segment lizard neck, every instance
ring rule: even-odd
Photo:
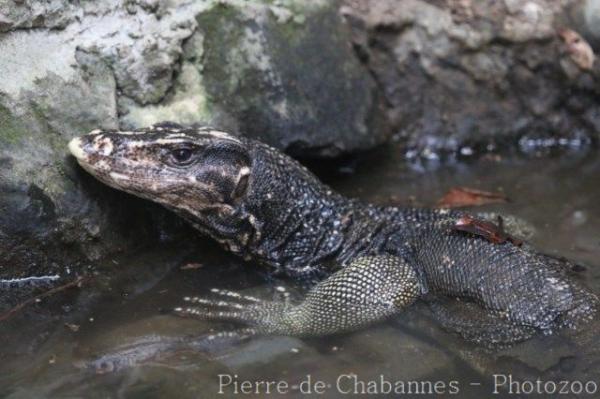
[[[296,269],[312,266],[334,258],[343,243],[344,225],[351,202],[322,183],[310,172],[296,161],[257,142],[253,155],[252,178],[248,195],[242,205],[243,211],[252,217],[256,232],[251,243],[247,247],[250,257],[261,262],[277,268]]]

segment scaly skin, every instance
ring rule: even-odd
[[[373,206],[348,199],[334,192],[298,163],[276,150],[261,143],[208,128],[185,128],[169,122],[133,132],[97,131],[73,140],[68,146],[81,165],[99,179],[113,187],[162,204],[184,218],[235,254],[269,266],[297,278],[327,278],[314,287],[301,304],[256,301],[231,292],[214,290],[226,299],[188,298],[191,306],[177,309],[178,314],[205,319],[231,320],[250,325],[243,334],[323,335],[355,329],[398,313],[418,298],[426,298],[443,324],[469,339],[488,344],[513,342],[527,338],[536,333],[550,333],[564,327],[573,328],[595,316],[598,298],[568,276],[566,263],[540,254],[527,245],[520,247],[510,242],[495,245],[484,238],[457,231],[451,228],[464,213],[454,211]],[[456,310],[456,297],[467,303],[468,312]]]

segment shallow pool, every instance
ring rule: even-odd
[[[481,398],[499,392],[495,397],[515,397],[522,393],[568,389],[572,396],[600,397],[600,357],[593,338],[596,325],[591,325],[584,345],[560,335],[539,337],[507,349],[489,351],[467,343],[440,328],[420,304],[392,320],[352,334],[307,340],[285,337],[262,337],[209,354],[186,351],[160,354],[120,371],[100,374],[78,367],[85,361],[141,340],[148,342],[204,332],[226,326],[178,318],[168,312],[181,303],[182,296],[206,293],[212,287],[228,288],[269,297],[280,284],[293,292],[303,290],[294,281],[275,279],[265,271],[225,253],[213,243],[194,238],[179,247],[152,244],[120,258],[106,260],[95,272],[97,278],[90,289],[82,290],[67,318],[56,320],[42,333],[18,330],[35,318],[35,306],[13,322],[0,325],[4,348],[0,350],[0,397],[17,398],[63,397],[194,398],[259,396],[301,397],[308,393],[314,396],[332,398],[364,393],[421,397],[444,397],[457,392],[461,398]],[[543,252],[565,256],[587,267],[579,276],[594,290],[600,293],[600,156],[593,151],[573,157],[535,158],[488,156],[475,161],[419,168],[398,161],[398,154],[390,150],[333,168],[322,174],[327,182],[346,195],[381,204],[431,206],[451,187],[466,186],[488,191],[503,191],[511,202],[476,208],[513,214],[530,222],[537,231],[530,241]]]

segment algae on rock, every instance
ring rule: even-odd
[[[142,202],[133,213],[127,209],[138,201],[103,186],[82,174],[67,153],[66,144],[71,138],[97,128],[135,128],[166,120],[189,124],[206,124],[255,137],[300,156],[330,156],[371,147],[385,140],[385,131],[369,128],[379,119],[375,84],[353,52],[348,29],[338,14],[336,2],[210,0],[161,2],[150,0],[117,1],[107,0],[74,3],[0,0],[0,115],[0,252],[11,252],[11,265],[0,268],[0,277],[33,274],[52,258],[94,260],[143,237],[160,236],[157,220],[165,217],[159,208]],[[31,256],[13,248],[26,242]],[[42,261],[31,262],[34,253]]]

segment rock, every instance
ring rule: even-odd
[[[570,11],[570,16],[572,21],[572,25],[578,27],[579,33],[583,35],[590,43],[592,43],[597,51],[600,47],[600,0],[582,0],[584,1],[576,2]]]
[[[593,99],[600,90],[600,69],[594,59],[593,49],[580,36],[590,33],[597,10],[597,1],[506,0],[498,1],[451,0],[441,2],[422,0],[405,0],[400,8],[394,0],[371,1],[345,0],[340,10],[353,29],[353,39],[358,54],[370,69],[386,100],[388,122],[396,140],[401,141],[410,149],[407,153],[437,160],[445,156],[460,156],[462,147],[484,152],[521,139],[556,148],[570,147],[572,143],[589,143],[598,137],[598,122],[590,115],[597,115]],[[579,10],[580,22],[570,19],[575,7]]]
[[[370,147],[382,142],[385,137],[383,130],[370,130],[369,118],[375,116],[374,109],[376,105],[373,82],[355,57],[349,44],[347,27],[339,22],[339,16],[327,2],[297,3],[294,9],[251,2],[240,6],[235,2],[221,2],[216,6],[198,14],[195,22],[197,29],[184,43],[181,64],[175,83],[175,91],[158,104],[123,99],[122,106],[124,126],[141,126],[167,119],[188,123],[208,123],[260,139],[296,155],[333,156]]]
[[[34,28],[61,29],[74,20],[79,14],[73,5],[60,0],[51,0],[42,2],[33,1],[4,0],[0,2],[0,32],[6,32],[12,30]]]
[[[165,236],[156,226],[166,213],[153,206],[103,187],[81,172],[67,154],[66,145],[70,138],[97,128],[134,128],[165,120],[189,124],[208,124],[255,137],[300,156],[333,156],[374,146],[386,139],[384,129],[374,129],[379,108],[373,80],[353,52],[348,28],[339,16],[334,2],[207,0],[193,2],[141,0],[122,2],[111,0],[78,3],[22,1],[0,1],[0,53],[0,252],[7,251],[14,263],[0,270],[0,277],[39,273],[51,259],[65,267],[61,259],[95,260],[144,237]]]

